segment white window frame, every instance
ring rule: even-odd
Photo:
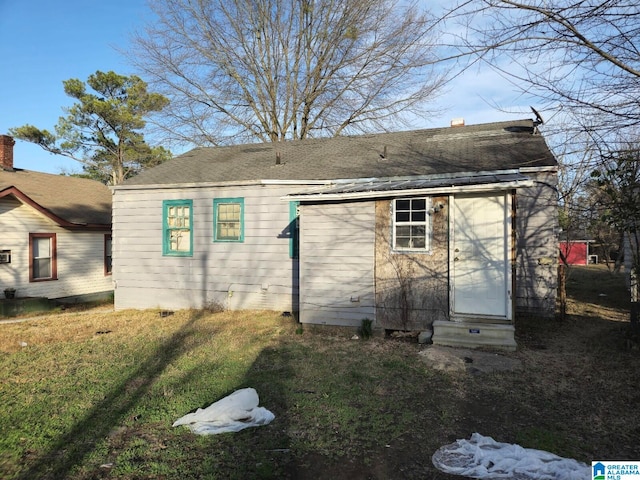
[[[432,207],[431,197],[405,197],[392,199],[392,226],[393,250],[401,252],[416,252],[427,253],[431,251],[431,239],[432,223],[431,219]],[[418,235],[414,235],[414,230],[424,227],[424,237]],[[409,208],[399,208],[398,202],[409,202]],[[422,239],[424,242],[424,246],[415,246],[415,242],[419,245],[419,241],[414,240]],[[421,201],[424,201],[424,208],[418,208]],[[409,231],[408,233],[404,232],[399,232],[400,229]],[[406,245],[404,239],[409,239]],[[423,212],[424,220],[420,217]],[[406,233],[400,236],[399,233]]]

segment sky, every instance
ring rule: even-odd
[[[73,100],[64,94],[62,81],[74,78],[84,81],[98,70],[106,72],[112,70],[119,74],[128,75],[136,73],[120,52],[127,49],[131,33],[142,26],[150,14],[145,0],[0,0],[0,134],[7,134],[9,129],[27,124],[52,131],[60,116],[64,115],[62,108],[72,106]],[[515,88],[490,70],[471,69],[450,83],[447,93],[437,101],[437,107],[442,111],[438,116],[416,123],[415,128],[448,127],[452,118],[464,118],[466,125],[473,124],[533,117],[529,109],[530,101],[522,98]],[[79,163],[63,156],[50,154],[38,146],[17,140],[14,149],[14,166],[18,168],[49,173],[78,172],[82,169]]]

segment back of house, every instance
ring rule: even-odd
[[[406,330],[435,330],[433,338],[443,344],[497,345],[514,349],[513,324],[516,312],[548,316],[554,315],[557,256],[557,163],[532,120],[357,136],[195,149],[113,187],[114,280],[116,308],[199,308],[213,304],[229,309],[268,309],[293,312],[301,323],[357,326],[366,318],[378,328]]]

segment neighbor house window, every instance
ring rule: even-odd
[[[213,200],[213,204],[214,212],[213,216],[214,232],[214,241],[223,242],[244,242],[244,198],[222,198]]]
[[[111,234],[104,234],[104,271],[105,275],[112,275],[112,238]]]
[[[163,203],[163,255],[170,256],[192,256],[193,252],[192,217],[193,209],[193,204],[192,200],[165,200]]]
[[[412,198],[408,199],[395,199],[393,202],[393,241],[394,249],[399,250],[426,251],[430,250],[430,219],[429,210],[431,201],[427,198]]]
[[[56,240],[56,233],[29,233],[29,281],[32,282],[40,281],[57,280]]]

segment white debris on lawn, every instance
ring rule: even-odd
[[[237,432],[248,427],[265,425],[271,422],[275,417],[273,413],[262,407],[258,407],[259,398],[255,388],[244,388],[237,391],[203,409],[199,409],[180,418],[173,423],[173,427],[184,425],[188,426],[195,434],[204,435],[231,432]]]
[[[585,464],[572,459],[563,458],[545,451],[525,448],[518,445],[497,442],[490,437],[483,436],[474,432],[469,440],[463,439],[442,447],[436,451],[432,457],[433,464],[440,470],[446,473],[481,479],[546,480],[582,480],[591,478],[591,468]]]

